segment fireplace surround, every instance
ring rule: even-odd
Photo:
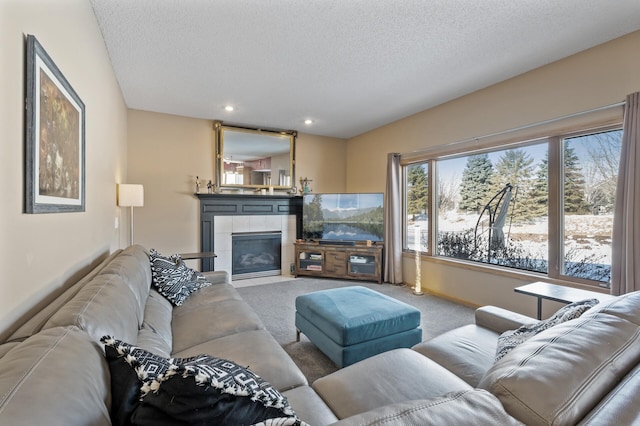
[[[285,194],[264,195],[244,194],[195,194],[200,202],[200,227],[201,251],[206,252],[212,251],[218,254],[216,258],[201,259],[201,271],[226,270],[232,274],[232,233],[265,233],[281,232],[281,274],[290,274],[290,266],[293,262],[294,252],[293,244],[297,238],[301,238],[302,204],[302,197]]]

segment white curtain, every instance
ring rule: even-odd
[[[396,153],[388,153],[387,168],[386,191],[384,210],[384,222],[385,226],[384,233],[385,248],[384,255],[384,281],[394,284],[399,284],[403,283],[402,266],[402,205],[401,190],[402,186],[401,175],[400,154]]]
[[[634,291],[640,290],[640,268],[637,264],[640,259],[640,193],[640,134],[640,91],[627,96],[625,107],[620,165],[617,184],[613,226],[612,255],[612,273],[611,294],[619,295]]]

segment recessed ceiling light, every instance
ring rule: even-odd
[[[309,125],[311,125],[313,122],[314,121],[310,119],[306,119],[304,122],[304,124]]]
[[[228,105],[224,107],[225,110],[229,112],[230,112],[234,111],[234,107],[230,105]]]

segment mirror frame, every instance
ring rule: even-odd
[[[297,131],[285,130],[263,129],[224,124],[220,121],[214,121],[216,161],[216,192],[223,188],[234,189],[250,189],[257,191],[262,189],[273,188],[276,190],[285,190],[294,194],[297,191],[295,183],[295,144],[297,135]],[[225,148],[225,133],[234,132],[249,133],[257,135],[264,136],[267,144],[270,138],[289,139],[289,161],[290,185],[248,184],[225,184],[223,178],[224,170]],[[273,172],[271,172],[272,182],[274,178]]]

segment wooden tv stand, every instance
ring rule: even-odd
[[[346,245],[320,244],[316,242],[298,242],[294,243],[295,251],[295,276],[310,276],[375,281],[382,284],[382,257],[383,243],[378,243],[368,247],[366,244]]]

